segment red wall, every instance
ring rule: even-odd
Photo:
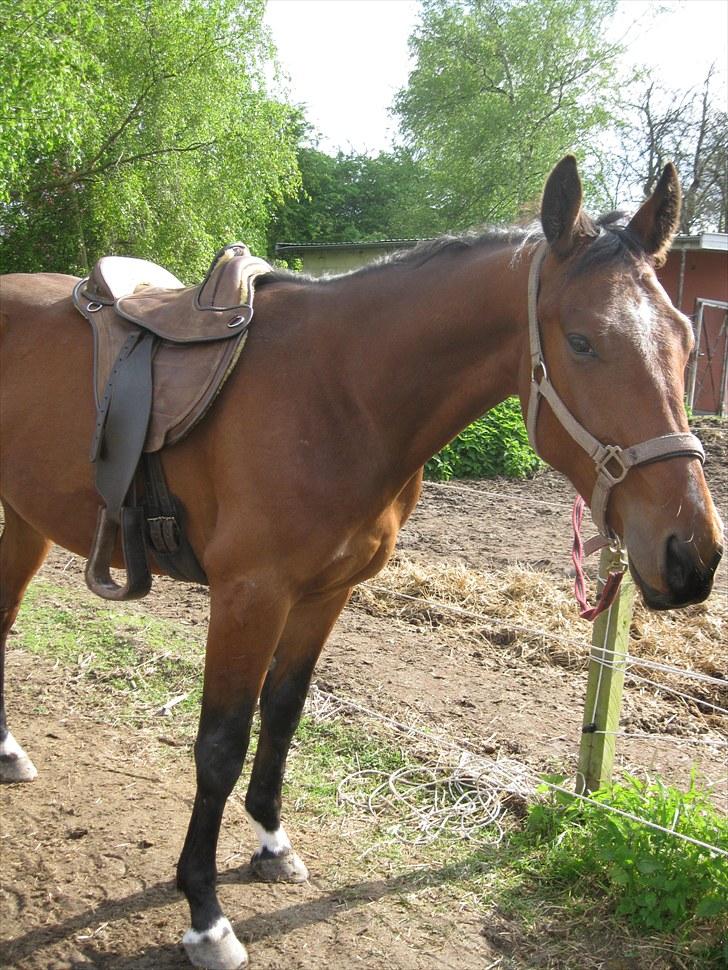
[[[696,313],[696,300],[700,298],[728,302],[728,252],[724,251],[675,249],[670,253],[664,266],[658,270],[657,275],[674,304],[693,320]],[[706,308],[703,317],[704,334],[701,343],[696,386],[701,386],[701,391],[696,395],[694,406],[696,411],[716,413],[719,409],[719,390],[727,337],[725,330],[720,334],[724,319],[724,311]],[[678,306],[680,275],[684,257],[684,268],[682,297]],[[728,400],[723,400],[723,412],[728,411]],[[712,357],[709,361],[708,348]]]
[[[728,251],[682,250],[675,249],[670,253],[664,266],[658,270],[657,275],[675,305],[687,315],[692,316],[697,298],[728,301]],[[677,304],[680,269],[683,254],[685,258],[684,283],[681,305]]]

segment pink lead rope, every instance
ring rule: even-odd
[[[625,570],[611,571],[603,587],[599,601],[594,607],[589,607],[586,591],[586,579],[583,567],[585,548],[581,536],[581,529],[585,505],[582,496],[577,496],[572,511],[572,523],[574,534],[572,553],[572,559],[575,571],[574,593],[580,608],[580,616],[592,623],[602,612],[610,607],[615,598]],[[607,544],[605,539],[590,551]]]

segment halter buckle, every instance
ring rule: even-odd
[[[549,380],[544,360],[539,356],[532,362],[531,378],[531,382],[538,386],[542,383]]]
[[[611,487],[622,481],[626,477],[629,467],[625,462],[623,458],[623,449],[615,445],[605,445],[602,450],[599,457],[594,459],[598,475],[602,476],[606,479]],[[607,466],[614,462],[618,466],[616,474]]]

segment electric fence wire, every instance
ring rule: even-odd
[[[728,848],[717,846],[677,831],[674,826],[668,827],[539,777],[530,767],[510,759],[488,760],[464,745],[441,735],[435,736],[352,700],[323,690],[313,685],[310,698],[315,708],[317,697],[325,701],[325,717],[332,717],[332,710],[350,709],[385,725],[392,731],[425,740],[430,747],[440,748],[436,765],[442,765],[442,749],[446,748],[459,755],[453,776],[458,782],[438,778],[431,766],[403,769],[388,774],[358,770],[345,777],[339,784],[340,801],[351,804],[361,804],[361,800],[348,789],[368,775],[383,778],[374,790],[366,795],[366,808],[372,814],[381,818],[394,803],[409,808],[409,813],[389,830],[393,841],[433,841],[447,825],[458,827],[466,837],[472,837],[488,824],[495,824],[500,839],[504,829],[498,820],[504,809],[501,802],[496,812],[491,797],[481,795],[476,801],[486,809],[482,825],[477,822],[478,815],[473,809],[474,797],[459,798],[466,778],[470,786],[477,789],[484,785],[506,795],[518,794],[523,798],[529,798],[539,791],[554,791],[595,806],[599,809],[704,849],[714,856],[728,857]],[[444,783],[456,796],[446,809],[441,794],[430,809],[423,809],[420,803],[421,795]],[[399,787],[402,782],[411,789],[408,794]],[[407,834],[407,828],[420,831],[418,835]],[[463,806],[470,823],[466,824],[463,814]],[[414,771],[416,780],[413,786],[411,779]],[[423,781],[429,772],[430,781]]]
[[[722,714],[728,714],[728,710],[705,700],[675,689],[635,673],[629,669],[629,665],[652,667],[660,672],[685,677],[694,677],[698,680],[724,687],[728,684],[725,680],[705,674],[628,655],[620,655],[619,660],[614,660],[615,651],[606,647],[606,633],[604,644],[600,649],[602,657],[595,657],[592,646],[576,640],[567,638],[581,650],[588,649],[592,658],[603,667],[621,667],[627,677],[677,695],[698,705],[706,706]],[[542,780],[524,765],[519,764],[520,784],[524,779],[523,770],[528,774],[532,795],[539,787],[562,792],[572,797],[587,801],[607,811],[612,811],[636,822],[669,834],[723,856],[728,856],[728,851],[659,825],[641,817],[595,800],[586,795],[574,792],[553,783]],[[448,823],[447,814],[441,806],[435,814],[440,820],[433,833],[432,823],[433,815],[423,814],[421,809],[411,808],[408,822],[395,832],[398,840],[403,838],[402,832],[413,826],[424,834],[417,837],[419,841],[429,841],[437,836]],[[369,583],[363,583],[375,592],[440,609],[483,622],[484,617],[479,613],[426,597],[418,597],[392,590]],[[397,775],[389,782],[382,781],[369,796],[368,807],[370,812],[376,814],[374,803],[380,799],[385,789],[401,806],[410,803],[412,795],[422,795],[423,787],[410,791],[406,798],[397,788]],[[682,744],[701,743],[712,743],[716,746],[724,746],[728,743],[720,740],[707,739],[677,738],[671,735],[646,734],[644,739]],[[369,716],[374,717],[411,734],[427,735],[353,702],[343,702],[347,705]],[[545,631],[514,624],[504,627],[512,630],[564,642],[565,638]],[[504,774],[501,758],[493,764],[501,764],[499,783],[484,768],[478,778],[478,782],[484,781],[490,785],[502,785]],[[501,790],[513,791],[512,778]],[[495,824],[491,814],[489,822],[481,818],[481,825]],[[435,779],[431,779],[428,787],[436,787],[438,783]],[[446,741],[447,746],[457,747],[454,742]],[[473,822],[472,829],[481,827],[477,822]],[[502,828],[498,824],[499,838],[502,837]],[[342,787],[342,801],[347,798]],[[461,752],[468,752],[467,748],[460,746]],[[457,801],[451,811],[457,811]],[[498,624],[502,630],[505,624]],[[600,693],[597,686],[597,700]],[[597,732],[605,734],[617,732]],[[611,653],[613,659],[607,659]],[[346,778],[342,784],[348,783]]]
[[[382,595],[415,603],[473,620],[484,626],[488,626],[488,616],[428,597],[420,597],[394,590],[366,581],[360,585]],[[728,679],[716,677],[700,672],[674,666],[627,654],[623,658],[628,666],[638,666],[701,681],[728,689]],[[573,646],[581,652],[593,649],[586,642],[566,635],[558,634],[536,627],[530,627],[515,623],[498,621],[498,629],[554,641],[560,644]],[[604,654],[613,653],[610,648],[603,647]],[[695,703],[707,703],[695,697]],[[727,713],[721,708],[717,710]]]
[[[555,501],[551,502],[543,499],[527,497],[506,489],[496,492],[489,489],[464,485],[457,483],[425,480],[423,484],[428,488],[438,489],[468,494],[501,505],[513,503],[523,505],[530,508],[539,507],[548,509],[552,512],[570,514],[570,506],[564,503]],[[714,589],[722,591],[728,591],[728,580],[719,577],[715,582]]]

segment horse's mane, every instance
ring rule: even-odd
[[[641,260],[646,256],[643,244],[636,234],[628,227],[626,214],[620,211],[613,211],[603,215],[597,219],[595,225],[600,231],[595,241],[582,252],[569,271],[572,276],[579,276],[593,269],[610,264],[622,264]]]
[[[276,269],[259,280],[258,285],[284,281],[303,285],[331,283],[346,277],[370,275],[388,268],[417,268],[436,257],[456,255],[479,248],[515,245],[517,257],[528,244],[537,242],[544,238],[540,223],[536,222],[527,226],[493,227],[445,235],[421,241],[411,248],[399,250],[349,272],[318,277],[283,269]],[[595,241],[583,251],[571,268],[571,276],[582,275],[590,270],[608,263],[622,263],[645,256],[642,244],[626,225],[626,217],[622,212],[614,211],[601,216],[596,221],[588,220],[594,228]]]

